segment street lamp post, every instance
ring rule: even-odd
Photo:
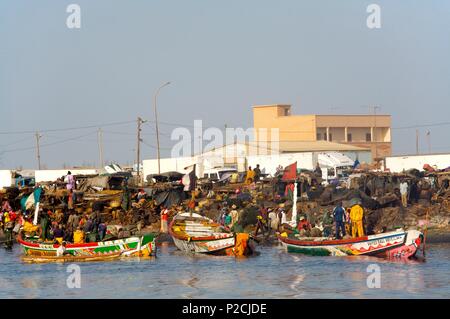
[[[159,134],[158,124],[157,109],[157,97],[159,93],[160,90],[164,87],[170,84],[170,82],[166,82],[157,89],[155,94],[154,97],[154,107],[155,119],[156,131],[157,145],[157,149],[158,169],[158,174],[160,174],[160,153]]]

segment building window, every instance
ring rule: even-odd
[[[322,136],[321,137],[321,133],[317,133],[316,139],[319,141],[320,141]]]
[[[324,140],[327,141],[327,133],[324,133]]]
[[[372,139],[371,134],[372,133],[366,133],[366,142],[371,142]]]
[[[329,141],[332,141],[332,133],[329,133]]]
[[[352,135],[353,134],[349,133],[347,135],[347,140],[348,142],[352,142]]]

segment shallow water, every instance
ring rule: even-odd
[[[11,252],[0,248],[0,298],[450,298],[450,244],[427,244],[426,261],[400,261],[394,262],[372,257],[313,257],[287,253],[280,247],[258,247],[259,256],[237,259],[228,257],[194,256],[183,254],[173,246],[163,244],[158,250],[158,257],[147,259],[129,259],[106,262],[80,263],[81,275],[81,288],[67,288],[67,278],[72,273],[67,272],[68,264],[25,264],[20,261],[21,249],[17,244]],[[380,270],[380,288],[368,288],[367,279],[371,273],[367,272],[368,265],[377,264]]]

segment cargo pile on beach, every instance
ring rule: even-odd
[[[36,214],[48,213],[52,223],[57,215],[60,223],[66,223],[71,214],[89,219],[93,214],[100,217],[98,221],[108,226],[108,231],[115,229],[119,238],[147,232],[168,232],[162,225],[160,216],[165,215],[169,222],[177,213],[192,211],[223,224],[226,216],[232,211],[237,211],[236,225],[224,225],[238,227],[242,231],[257,235],[255,231],[262,208],[269,211],[283,211],[285,220],[289,221],[293,218],[294,192],[297,196],[296,207],[298,216],[303,216],[309,223],[314,224],[323,229],[323,220],[327,213],[331,213],[339,202],[345,209],[359,203],[364,209],[364,229],[366,234],[375,234],[400,228],[409,229],[422,229],[426,227],[430,230],[447,231],[450,223],[450,171],[422,172],[413,170],[399,174],[358,170],[354,172],[347,181],[322,185],[320,178],[311,172],[304,172],[292,178],[284,178],[283,174],[275,177],[268,177],[251,180],[242,179],[219,181],[197,180],[192,190],[182,184],[182,174],[163,174],[151,176],[143,186],[134,175],[118,173],[101,176],[73,176],[76,182],[74,189],[69,189],[63,177],[58,181],[44,183],[30,187],[11,187],[0,190],[2,230],[6,227],[5,216],[10,212],[32,221]],[[407,205],[403,204],[399,188],[402,181],[408,184]],[[29,200],[35,193],[37,188],[41,189],[38,212]],[[272,239],[277,230],[273,228]],[[292,191],[297,185],[297,192]]]

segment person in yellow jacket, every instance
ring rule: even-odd
[[[79,226],[76,231],[73,234],[73,240],[74,244],[80,244],[85,242],[85,235],[84,230],[83,232]]]
[[[353,238],[360,237],[364,236],[363,223],[363,216],[364,212],[362,207],[359,204],[355,204],[351,209],[350,214],[350,218],[352,226],[352,236]]]

